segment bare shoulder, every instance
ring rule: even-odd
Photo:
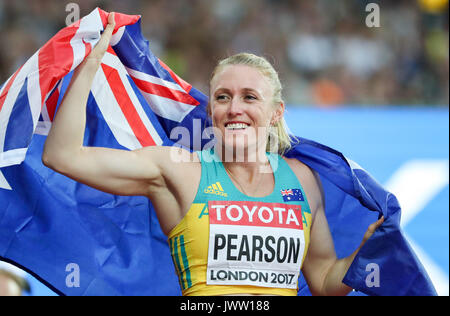
[[[309,204],[314,218],[315,211],[321,207],[323,207],[323,201],[324,199],[322,186],[319,175],[307,165],[296,159],[283,157],[284,161],[285,160],[296,175],[305,192]]]

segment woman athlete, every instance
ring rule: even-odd
[[[72,80],[54,120],[46,142],[42,159],[45,165],[77,181],[111,194],[146,196],[151,200],[163,231],[168,237],[174,264],[178,274],[183,295],[296,295],[298,274],[301,270],[313,295],[347,295],[352,289],[341,282],[359,249],[382,222],[383,218],[370,225],[359,248],[348,257],[337,259],[324,211],[324,199],[319,178],[310,168],[297,160],[283,157],[283,153],[289,149],[290,143],[283,117],[285,108],[281,96],[281,85],[274,69],[265,59],[251,54],[238,54],[221,61],[214,71],[210,83],[210,102],[208,112],[212,119],[217,144],[214,149],[191,153],[180,148],[155,146],[131,151],[83,146],[87,99],[94,77],[108,46],[115,26],[114,13],[108,16],[108,24],[98,43],[89,55],[75,71]],[[278,144],[276,152],[270,152],[270,143]]]

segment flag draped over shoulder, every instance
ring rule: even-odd
[[[144,197],[126,197],[107,194],[76,182],[43,166],[41,159],[43,145],[54,115],[70,81],[72,72],[90,52],[107,22],[107,13],[98,8],[80,21],[61,30],[4,83],[0,91],[0,258],[21,267],[36,276],[59,294],[70,295],[180,295],[181,291],[165,237],[161,230],[150,201]],[[211,125],[206,115],[207,97],[180,78],[152,54],[140,31],[140,17],[116,14],[116,27],[109,48],[95,77],[88,101],[84,145],[132,150],[146,146],[170,146],[178,143],[192,150],[200,150],[208,138],[200,141],[203,129]],[[302,138],[287,155],[300,160],[318,172],[324,185],[326,212],[338,257],[347,256],[357,248],[368,225],[383,213],[386,220],[359,252],[344,280],[346,284],[369,295],[436,295],[426,273],[402,235],[399,227],[400,209],[396,198],[380,186],[362,169],[335,150]],[[367,279],[374,264],[379,267],[380,284],[368,284]],[[305,281],[300,279],[299,294],[309,294]],[[79,281],[74,283],[74,272],[79,272]],[[189,137],[182,133],[181,127],[189,130]]]

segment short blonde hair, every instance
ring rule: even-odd
[[[272,101],[274,105],[278,105],[284,103],[282,97],[282,86],[278,74],[272,65],[266,58],[249,53],[239,53],[219,61],[219,62],[212,73],[210,82],[225,66],[234,65],[243,65],[255,68],[261,72],[268,80],[273,89],[273,97]],[[267,142],[266,151],[271,152],[276,152],[281,155],[285,154],[291,147],[291,141],[294,139],[289,135],[290,133],[288,127],[283,117],[270,128]],[[273,150],[273,144],[277,145]]]

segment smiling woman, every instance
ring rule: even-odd
[[[256,155],[263,157],[265,156],[260,154],[265,152],[266,148],[268,129],[276,123],[282,116],[284,109],[283,102],[274,106],[271,99],[272,91],[270,84],[265,79],[261,80],[261,74],[257,69],[244,65],[230,65],[219,72],[211,81],[211,91],[212,99],[210,102],[213,124],[223,135],[216,135],[217,141],[223,140],[221,151],[233,151],[232,157],[242,159],[239,161],[256,161]],[[239,152],[246,157],[237,157]]]
[[[210,85],[210,94],[213,100],[220,104],[229,102],[230,98],[230,91],[222,91],[213,85],[217,83],[216,77],[223,72],[226,66],[235,66],[242,69],[237,69],[235,74],[239,78],[230,78],[231,80],[235,79],[239,79],[243,80],[242,74],[246,74],[249,85],[254,85],[256,82],[260,84],[259,89],[243,88],[241,97],[249,104],[256,103],[259,101],[265,101],[268,106],[265,110],[266,112],[277,111],[276,116],[270,123],[267,133],[267,141],[266,151],[273,152],[277,152],[282,155],[291,148],[291,142],[293,139],[289,136],[290,132],[283,116],[284,108],[284,102],[282,98],[282,86],[277,73],[269,62],[265,58],[248,53],[241,53],[229,57],[219,62],[212,74]],[[268,88],[268,95],[262,95],[263,89]],[[263,74],[263,80],[258,80]],[[207,112],[212,113],[209,107]],[[229,76],[233,76],[232,72]],[[213,87],[217,90],[213,91]],[[220,92],[226,92],[229,94],[223,93]]]
[[[55,117],[46,141],[42,159],[45,165],[77,181],[108,193],[119,195],[142,195],[151,200],[163,232],[167,235],[174,264],[178,274],[183,295],[236,295],[240,294],[297,295],[299,270],[302,270],[312,293],[322,295],[345,295],[352,289],[341,282],[357,251],[343,259],[337,259],[324,211],[324,199],[319,178],[311,169],[296,159],[283,157],[291,142],[283,117],[285,108],[281,96],[281,87],[276,70],[263,58],[249,54],[238,54],[222,61],[214,71],[210,85],[211,100],[209,109],[218,142],[214,148],[192,153],[182,150],[188,159],[176,162],[171,159],[171,147],[153,146],[131,151],[87,146],[82,145],[86,122],[86,107],[89,91],[115,28],[114,12],[108,16],[108,24],[100,40],[90,54],[74,72],[71,82]],[[364,238],[363,244],[381,223],[382,219],[371,225]],[[272,142],[279,144],[275,151],[268,144]],[[269,129],[275,130],[272,136]]]
[[[198,191],[191,206],[180,221],[168,235],[174,260],[184,295],[296,295],[300,270],[301,268],[313,294],[326,295],[344,295],[352,290],[341,282],[357,251],[347,258],[337,260],[324,212],[320,181],[310,169],[298,161],[281,156],[291,147],[291,141],[284,117],[284,105],[281,95],[282,87],[276,72],[270,63],[264,58],[247,53],[241,53],[222,60],[212,73],[210,84],[210,100],[208,112],[212,119],[217,143],[213,150],[200,152],[201,177]],[[200,190],[208,185],[218,187],[224,194],[219,196]],[[382,219],[371,227],[364,238],[368,238],[381,223]]]

